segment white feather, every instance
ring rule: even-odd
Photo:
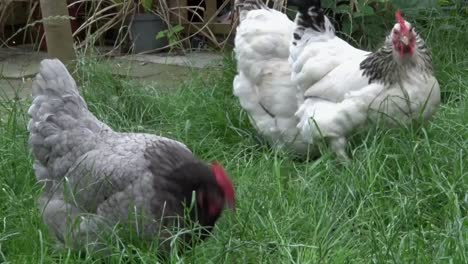
[[[302,32],[300,40],[293,39],[295,24],[283,14],[274,10],[264,8],[250,11],[241,11],[235,44],[238,74],[234,81],[234,93],[239,99],[241,106],[250,114],[252,122],[259,132],[274,144],[293,146],[293,150],[302,154],[316,144],[323,137],[329,141],[333,150],[340,156],[345,158],[346,137],[352,132],[366,127],[368,120],[376,120],[384,116],[389,117],[387,124],[395,124],[395,120],[405,123],[420,117],[426,120],[432,116],[440,102],[440,89],[436,79],[432,76],[423,77],[417,67],[406,75],[410,77],[397,84],[387,85],[377,83],[369,84],[369,78],[363,75],[360,64],[371,53],[355,48],[335,35],[333,27],[326,16],[324,20],[324,31],[316,31],[306,27]],[[262,105],[273,114],[275,119],[263,110]],[[295,118],[290,115],[295,108]],[[296,122],[296,128],[291,127]]]
[[[400,83],[389,85],[378,83],[369,84],[369,78],[363,75],[360,64],[370,53],[353,47],[344,41],[327,31],[323,33],[307,29],[297,45],[291,45],[289,59],[292,69],[292,80],[304,95],[305,100],[296,113],[299,119],[298,128],[303,139],[314,145],[322,136],[329,140],[333,146],[335,141],[341,141],[340,146],[333,150],[341,156],[346,156],[344,149],[346,136],[357,129],[365,127],[368,120],[375,121],[383,116],[389,117],[388,124],[395,124],[394,119],[402,123],[407,123],[422,116],[426,121],[435,111],[440,102],[440,90],[436,79],[432,76],[424,77],[417,67],[410,69]],[[326,26],[330,21],[325,18]]]
[[[299,100],[296,87],[291,81],[291,72],[288,60],[290,39],[293,33],[294,23],[282,13],[275,10],[265,9],[241,12],[241,20],[237,30],[235,41],[235,50],[238,73],[234,80],[233,87],[233,94],[237,96],[242,107],[251,116],[251,122],[258,132],[268,140],[272,145],[285,148],[300,154],[305,154],[308,148],[308,144],[299,138],[297,126],[298,119],[294,116]]]

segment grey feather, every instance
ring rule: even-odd
[[[173,167],[195,159],[189,149],[181,143],[170,139],[148,134],[118,133],[97,119],[88,109],[84,100],[79,94],[75,82],[62,63],[58,60],[43,60],[33,86],[33,102],[28,112],[31,117],[28,127],[30,133],[29,144],[35,157],[34,170],[38,181],[46,185],[39,203],[44,219],[58,240],[72,247],[82,247],[87,243],[81,240],[83,233],[90,232],[89,236],[97,239],[94,217],[99,216],[111,224],[125,221],[134,208],[156,219],[161,218],[161,212],[150,208],[156,201],[150,201],[155,195],[153,185],[156,176],[168,173]],[[68,218],[75,219],[82,217],[87,220],[78,225],[79,230],[71,231]],[[153,220],[142,223],[147,225],[149,230],[157,230]],[[66,241],[68,232],[72,236],[70,241]]]

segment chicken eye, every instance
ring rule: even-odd
[[[394,34],[399,34],[399,30],[395,29],[393,31]]]

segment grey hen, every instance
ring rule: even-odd
[[[139,238],[151,240],[155,238],[166,239],[171,234],[167,230],[173,227],[185,226],[184,218],[198,223],[205,228],[205,233],[211,229],[221,214],[226,203],[233,208],[235,202],[233,185],[221,166],[217,164],[207,165],[196,159],[188,148],[182,143],[166,138],[149,134],[133,133],[119,133],[97,119],[88,109],[84,100],[79,94],[74,80],[60,60],[44,60],[33,85],[33,101],[28,113],[31,117],[28,127],[30,134],[29,143],[35,158],[34,169],[38,181],[45,184],[44,190],[38,204],[43,213],[43,219],[58,240],[68,246],[79,249],[87,245],[99,245],[102,231],[119,223],[135,227]],[[186,210],[193,200],[194,210]]]

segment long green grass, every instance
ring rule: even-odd
[[[76,75],[91,110],[100,119],[119,131],[144,132],[164,135],[184,142],[203,160],[219,160],[230,174],[236,186],[237,196],[237,210],[235,214],[226,212],[218,223],[211,238],[182,255],[172,254],[167,262],[175,263],[468,263],[468,51],[468,34],[459,32],[468,21],[464,19],[427,18],[421,31],[433,51],[436,74],[443,90],[443,104],[431,122],[423,127],[412,126],[392,129],[375,129],[352,140],[353,161],[343,166],[326,150],[322,158],[308,162],[296,161],[259,143],[258,138],[232,94],[232,80],[235,73],[234,61],[227,58],[223,69],[202,75],[195,74],[191,80],[169,89],[141,85],[128,79],[118,79],[111,74],[106,61],[99,62],[83,60]],[[35,203],[40,191],[33,174],[31,156],[28,151],[26,126],[28,101],[2,101],[0,110],[0,263],[156,263],[155,249],[126,244],[114,248],[112,256],[108,257],[57,250],[44,225]]]

